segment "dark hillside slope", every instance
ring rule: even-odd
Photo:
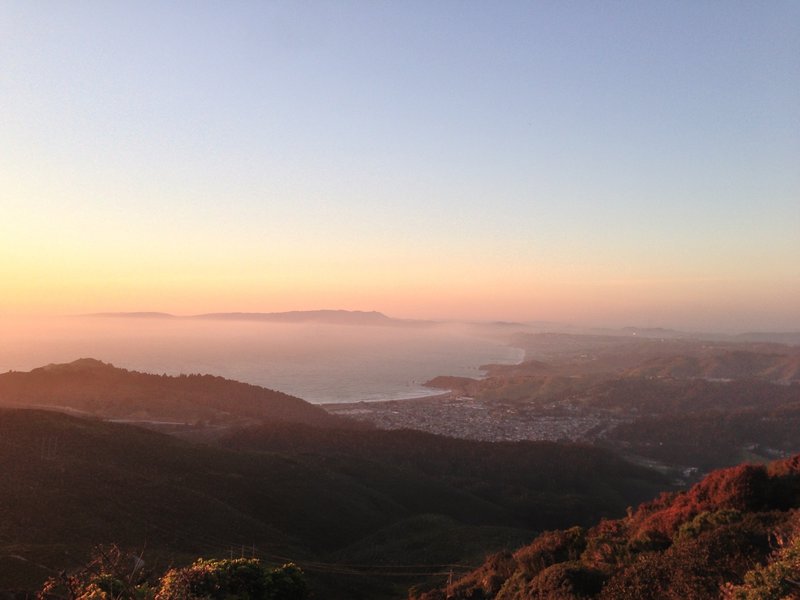
[[[408,497],[435,499],[429,506],[455,518],[464,514],[485,515],[490,522],[508,520],[501,508],[433,480],[397,471],[386,465],[381,472],[359,472],[356,477],[319,459],[269,453],[246,453],[190,444],[168,436],[131,426],[81,419],[54,412],[27,410],[1,410],[0,415],[0,461],[4,490],[0,497],[0,582],[7,587],[32,586],[49,573],[30,565],[39,564],[59,569],[80,560],[97,543],[114,543],[133,548],[147,548],[148,555],[169,562],[201,556],[219,556],[254,547],[266,557],[277,555],[301,562],[355,542],[373,532],[414,515],[420,507],[407,505],[405,497],[369,480],[382,476]]]
[[[546,442],[483,442],[451,438],[412,430],[338,432],[302,426],[277,427],[264,425],[242,429],[219,441],[228,448],[319,456],[343,469],[359,465],[377,465],[379,470],[387,465],[439,481],[504,508],[521,526],[537,529],[591,522],[595,515],[609,516],[620,513],[627,506],[651,497],[668,486],[667,480],[652,471],[630,464],[608,451],[583,445]],[[465,513],[464,519],[475,522],[475,517]],[[477,519],[486,522],[487,513]]]
[[[284,422],[299,422],[321,425],[348,426],[345,419],[333,417],[322,409],[298,398],[279,392],[210,375],[185,375],[177,376],[155,375],[121,369],[94,359],[80,359],[70,363],[50,365],[27,372],[10,372],[0,375],[0,406],[31,406],[68,408],[102,418],[140,420],[171,420],[190,423],[203,422],[221,423],[266,420]]]
[[[497,554],[478,569],[448,587],[420,594],[418,599],[520,600],[538,598],[572,599],[577,598],[664,600],[719,598],[759,599],[800,598],[800,456],[766,466],[745,465],[713,472],[688,491],[664,495],[632,512],[624,519],[604,521],[588,530],[580,528],[547,532],[514,553]]]
[[[199,446],[141,428],[37,410],[0,410],[0,472],[4,476],[0,501],[0,589],[34,589],[53,570],[75,565],[98,543],[115,543],[145,552],[150,565],[181,564],[198,556],[222,556],[243,551],[276,561],[291,559],[304,566],[324,598],[383,598],[415,580],[401,572],[399,581],[353,571],[325,580],[336,563],[376,565],[388,559],[394,564],[428,564],[471,560],[531,533],[526,523],[562,523],[568,507],[593,508],[584,519],[623,512],[631,489],[658,485],[659,478],[641,470],[601,460],[586,462],[601,474],[620,476],[625,491],[609,498],[607,487],[596,493],[556,479],[540,486],[577,455],[568,448],[562,457],[556,447],[544,453],[538,464],[555,463],[542,475],[512,479],[498,487],[501,477],[489,479],[485,467],[470,473],[470,464],[492,450],[488,445],[458,445],[450,455],[455,475],[448,479],[418,465],[394,461],[405,446],[413,456],[416,437],[394,439],[391,452],[365,436],[361,455],[286,447],[258,451]],[[444,453],[449,441],[428,440],[422,447]],[[329,437],[358,440],[353,431],[340,430]],[[496,465],[515,454],[509,449],[487,462]],[[436,551],[425,556],[420,550],[433,538]],[[297,438],[298,427],[288,427],[284,439]],[[531,469],[538,462],[528,458]]]

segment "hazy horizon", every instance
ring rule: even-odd
[[[635,329],[661,329],[690,334],[733,335],[758,332],[767,333],[800,333],[800,323],[772,321],[757,318],[750,321],[739,320],[734,322],[705,319],[695,314],[695,318],[679,321],[646,317],[639,319],[623,316],[616,320],[599,321],[586,318],[569,321],[542,319],[531,319],[525,320],[509,318],[499,315],[493,318],[474,319],[432,314],[414,315],[394,314],[375,308],[357,309],[326,307],[279,310],[242,310],[236,309],[183,313],[174,313],[158,309],[111,311],[100,311],[89,313],[58,314],[36,313],[0,314],[0,326],[6,331],[14,330],[23,331],[27,327],[42,323],[85,319],[101,321],[106,319],[137,322],[143,320],[161,321],[163,315],[168,322],[172,318],[179,321],[212,315],[311,313],[319,312],[378,313],[395,322],[416,322],[447,325],[479,325],[506,324],[510,326],[519,325],[520,329],[531,328],[542,331],[584,333],[593,331]],[[242,324],[252,323],[259,324],[258,320],[243,318],[230,321],[219,319],[221,323],[230,322]],[[286,321],[297,324],[336,325],[336,322]],[[353,327],[380,327],[381,324],[352,324]]]

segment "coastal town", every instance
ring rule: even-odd
[[[541,411],[514,403],[489,402],[453,392],[414,399],[331,404],[322,406],[331,413],[371,423],[380,429],[414,429],[447,436],[482,441],[588,441],[617,424],[620,420],[611,417],[577,412],[570,414],[563,411]]]

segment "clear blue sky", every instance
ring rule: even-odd
[[[800,327],[800,2],[13,2],[0,4],[0,210],[0,277],[0,312],[158,309],[180,312],[336,307],[384,310],[399,316],[554,319],[681,325]]]

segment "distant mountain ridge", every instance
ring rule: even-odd
[[[500,365],[490,367],[491,374],[543,374],[542,364],[549,365],[549,372],[570,375],[601,373],[611,373],[646,376],[708,377],[737,379],[755,377],[785,383],[797,378],[800,350],[792,345],[766,341],[745,341],[741,339],[709,340],[694,338],[570,334],[547,332],[534,334],[520,333],[513,336],[510,343],[525,350],[525,361],[518,365]],[[534,367],[532,373],[526,370],[528,365]]]
[[[101,312],[88,314],[79,316],[106,318],[141,318],[145,319],[149,318],[158,319],[176,319],[181,317],[167,313],[152,311],[138,311],[136,312]]]
[[[265,313],[255,312],[239,312],[211,313],[196,315],[188,318],[194,319],[215,320],[247,320],[296,323],[301,322],[317,322],[351,324],[386,324],[395,320],[377,311],[315,310],[313,311],[296,311]]]
[[[110,318],[141,318],[191,320],[249,321],[284,323],[318,323],[352,325],[403,325],[407,326],[433,324],[433,321],[394,318],[377,311],[361,311],[325,309],[321,310],[275,312],[230,312],[208,313],[185,316],[181,316],[160,312],[105,312],[83,315],[87,317]]]
[[[177,315],[159,311],[101,312],[79,315],[84,317],[138,319],[248,321],[256,321],[286,323],[319,323],[361,325],[427,326],[452,322],[461,323],[475,328],[507,334],[512,333],[523,336],[537,336],[567,339],[573,337],[587,341],[593,338],[598,345],[616,344],[639,339],[647,340],[702,341],[740,343],[746,342],[800,346],[800,331],[756,331],[737,334],[687,331],[658,327],[627,326],[618,328],[600,327],[582,327],[561,323],[545,321],[513,321],[497,320],[488,322],[476,321],[451,321],[447,319],[417,319],[390,317],[380,311],[369,311],[338,309],[318,309],[269,312],[237,311],[206,313],[191,315]]]
[[[747,351],[726,350],[710,356],[686,356],[656,357],[625,373],[630,376],[720,379],[736,379],[755,378],[787,384],[793,381],[800,381],[800,352],[789,354],[758,353]]]

